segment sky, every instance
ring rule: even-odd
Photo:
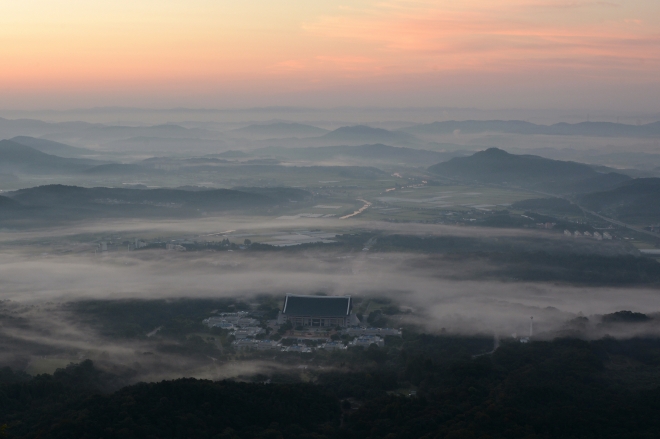
[[[178,106],[216,108],[283,105],[324,106],[472,106],[482,108],[602,108],[628,110],[660,111],[660,2],[656,0],[350,0],[242,0],[238,2],[217,0],[23,0],[0,2],[0,107],[13,109],[72,108],[116,105],[161,108]]]

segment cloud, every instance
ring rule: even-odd
[[[281,299],[287,293],[309,294],[321,291],[328,294],[353,296],[357,298],[386,297],[413,310],[412,314],[394,318],[394,324],[416,324],[426,331],[437,332],[444,328],[452,333],[508,336],[514,332],[525,335],[532,315],[539,333],[559,330],[580,312],[587,315],[608,313],[625,309],[648,313],[657,311],[657,288],[581,287],[548,283],[512,282],[492,274],[499,268],[490,262],[476,258],[461,259],[413,253],[349,251],[330,248],[292,252],[170,252],[162,250],[94,254],[88,242],[107,235],[137,236],[141,234],[191,236],[234,229],[241,235],[270,230],[299,230],[303,227],[350,230],[379,230],[386,233],[522,240],[538,236],[539,232],[430,225],[328,220],[317,221],[303,220],[273,226],[274,222],[225,217],[199,220],[147,222],[133,221],[112,221],[32,232],[3,233],[0,266],[0,363],[35,368],[49,361],[64,362],[90,358],[109,368],[129,369],[135,380],[157,380],[185,375],[212,379],[292,369],[271,362],[223,363],[213,359],[157,352],[157,342],[150,340],[123,340],[105,336],[65,305],[81,300],[235,298],[248,302],[257,295],[268,294]],[[626,337],[660,331],[654,326],[609,332],[614,335]],[[74,253],[54,253],[51,249],[77,249]]]
[[[474,0],[458,3],[456,2],[395,1],[373,3],[371,8],[360,13],[329,15],[306,25],[305,29],[312,34],[340,41],[352,41],[379,60],[380,66],[391,65],[390,69],[373,69],[372,73],[376,75],[394,71],[404,72],[498,70],[514,73],[551,69],[579,75],[581,69],[587,69],[598,78],[598,71],[624,70],[656,73],[660,63],[660,49],[657,43],[660,35],[654,27],[620,17],[615,3],[577,1],[487,2]],[[565,9],[588,8],[590,12],[576,15]],[[558,10],[545,14],[529,8],[552,8]],[[631,11],[640,11],[644,9],[638,1]]]

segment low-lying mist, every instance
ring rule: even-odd
[[[433,333],[510,337],[512,333],[529,334],[530,317],[534,316],[534,333],[541,338],[576,333],[575,319],[580,316],[595,316],[626,310],[648,313],[658,312],[657,300],[658,290],[654,286],[625,287],[581,286],[500,279],[484,275],[493,269],[492,262],[480,260],[457,260],[418,253],[343,251],[330,248],[285,252],[202,252],[192,253],[155,250],[105,254],[47,255],[6,251],[0,254],[0,289],[2,296],[0,339],[3,346],[0,362],[25,367],[51,359],[60,359],[50,364],[62,366],[62,362],[91,358],[111,369],[128,370],[136,380],[153,380],[184,375],[217,378],[296,368],[277,361],[263,360],[240,364],[219,362],[211,356],[188,356],[183,348],[165,349],[163,343],[145,336],[123,339],[105,335],[101,324],[81,317],[71,305],[82,301],[171,300],[233,299],[246,303],[267,294],[280,302],[286,293],[307,294],[351,295],[359,300],[388,299],[407,311],[390,317],[393,326],[414,327]],[[660,335],[660,327],[654,324],[599,327],[597,317],[590,317],[591,325],[578,332],[581,337],[600,337],[606,334],[621,337]]]

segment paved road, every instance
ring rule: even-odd
[[[351,214],[349,214],[339,218],[341,220],[350,218],[355,216],[363,212],[368,208],[370,207],[372,203],[366,200],[362,199],[358,199],[358,201],[365,203],[363,207],[356,211]]]

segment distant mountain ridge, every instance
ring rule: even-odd
[[[477,120],[467,120],[465,121],[447,121],[422,124],[400,129],[399,131],[421,136],[426,135],[451,134],[457,131],[464,134],[490,132],[497,133],[535,135],[557,135],[623,137],[660,137],[660,121],[643,125],[634,125],[605,122],[583,122],[574,124],[564,123],[559,123],[551,125],[541,125],[519,120],[487,120],[483,121]]]
[[[0,209],[13,209],[20,208],[20,203],[8,197],[2,196],[0,196]]]
[[[219,132],[198,128],[188,128],[174,124],[162,124],[147,126],[140,126],[108,125],[83,122],[64,122],[52,123],[39,120],[27,119],[8,119],[0,118],[0,138],[10,138],[26,136],[50,140],[67,144],[82,145],[104,143],[133,138],[178,139],[193,139],[198,140],[203,139],[220,141],[222,136]]]
[[[57,156],[73,158],[96,153],[94,151],[84,148],[75,147],[57,142],[49,140],[25,136],[19,136],[9,139],[9,140],[16,143],[30,147],[45,153]]]
[[[277,202],[293,200],[299,201],[310,195],[302,189],[290,188],[241,188],[241,190],[229,189],[215,189],[203,191],[193,191],[166,188],[158,189],[133,189],[98,187],[94,188],[60,185],[47,185],[5,193],[8,197],[24,205],[35,206],[56,206],[67,202],[82,203],[104,203],[97,200],[114,200],[115,204],[166,203],[193,206],[220,207],[240,201],[250,201]]]
[[[610,217],[635,224],[645,223],[660,224],[660,178],[639,178],[624,183],[615,188],[608,190],[586,194],[579,197],[579,201],[584,207]]]
[[[102,164],[105,162],[86,159],[66,158],[44,153],[31,147],[8,140],[2,140],[0,143],[0,173],[50,174],[61,173],[73,173],[82,171],[93,166]]]
[[[206,212],[216,212],[228,210],[269,208],[277,205],[308,200],[312,196],[309,192],[295,188],[267,188],[213,189],[192,191],[184,189],[135,189],[98,187],[94,188],[60,185],[46,185],[4,193],[12,207],[20,206],[30,216],[26,219],[35,221],[72,220],[99,217],[103,218],[114,217],[148,218],[191,217],[199,216]],[[0,210],[0,219],[8,217]],[[15,219],[16,215],[10,215],[9,219]]]
[[[583,193],[612,188],[631,179],[627,175],[615,173],[604,173],[598,172],[588,165],[575,162],[553,160],[531,155],[514,155],[497,148],[490,148],[467,157],[460,157],[428,167],[429,172],[441,176],[458,180],[497,184],[506,184],[558,193]]]
[[[384,162],[395,163],[404,163],[418,165],[423,165],[449,159],[456,156],[464,155],[463,151],[448,153],[402,147],[398,147],[381,144],[366,144],[355,146],[343,145],[337,146],[305,147],[290,148],[282,147],[271,147],[254,150],[254,154],[265,154],[281,158],[304,160],[326,160],[339,159],[343,157],[354,159],[360,159],[374,163]]]
[[[277,122],[266,124],[253,124],[230,131],[229,133],[234,134],[263,137],[267,138],[270,137],[276,138],[283,137],[314,137],[321,136],[329,132],[329,130],[310,125],[290,122]]]
[[[409,133],[397,131],[391,131],[380,128],[374,128],[363,125],[357,125],[353,126],[347,126],[339,128],[324,135],[318,138],[321,140],[328,140],[336,142],[340,144],[347,142],[371,143],[394,144],[413,144],[418,143],[418,139],[413,135]]]

